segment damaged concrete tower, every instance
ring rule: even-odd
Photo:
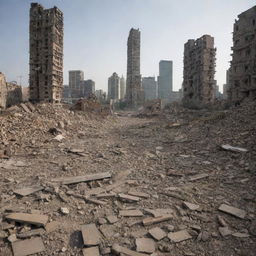
[[[0,72],[0,110],[2,110],[6,108],[7,96],[7,87],[6,80],[4,74]]]
[[[37,3],[31,3],[30,14],[30,73],[29,78],[30,100],[34,102],[44,101],[47,102],[60,102],[62,94],[63,84],[63,13],[56,7],[49,9],[44,9],[44,7]]]
[[[144,96],[142,88],[140,69],[140,31],[132,28],[130,31],[127,44],[127,71],[126,92],[126,99],[129,107],[135,108],[138,106],[143,104],[144,100]]]
[[[230,78],[228,92],[228,99],[233,102],[240,102],[246,99],[249,100],[256,100],[256,5],[250,9],[240,14],[235,22],[234,26],[233,39],[233,45],[232,49],[233,51],[230,72]]]
[[[215,71],[216,52],[216,48],[214,48],[214,38],[209,35],[205,35],[200,38],[196,40],[190,39],[184,46],[184,59],[183,82],[183,105],[190,107],[199,107],[210,103],[215,99],[214,87],[216,83],[214,79]]]

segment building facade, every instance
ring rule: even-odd
[[[87,98],[93,95],[94,93],[95,95],[95,82],[93,80],[89,79],[90,80],[85,80],[81,82],[81,97]]]
[[[159,63],[159,67],[158,86],[158,98],[164,99],[168,99],[173,89],[173,62],[171,61],[165,60],[161,60]]]
[[[80,70],[72,70],[70,71],[69,72],[69,87],[72,99],[73,98],[78,98],[82,96],[82,82],[84,85],[84,72]]]
[[[125,78],[122,76],[120,79],[120,98],[122,101],[125,97],[126,93],[126,85]]]
[[[106,92],[104,92],[101,88],[100,90],[96,90],[95,93],[95,95],[99,101],[99,102],[104,103],[106,100]]]
[[[140,33],[139,29],[133,29],[133,27],[130,31],[127,44],[127,71],[126,92],[126,100],[129,107],[135,108],[140,105],[142,105],[144,101],[144,97],[142,87],[141,81],[140,66]]]
[[[183,82],[183,104],[189,106],[199,106],[206,105],[213,102],[215,97],[215,83],[214,76],[215,74],[216,48],[214,48],[214,38],[209,35],[205,35],[200,38],[196,40],[191,39],[185,44],[184,49],[184,59]]]
[[[155,77],[143,77],[142,80],[142,87],[144,92],[145,100],[152,100],[157,98],[157,83],[155,79]]]
[[[111,99],[115,100],[119,100],[120,94],[120,79],[117,73],[114,72],[111,77],[108,78],[108,100],[112,100]]]
[[[7,87],[6,80],[4,74],[0,72],[0,110],[2,110],[6,108],[7,94]]]
[[[62,94],[63,80],[63,13],[56,7],[50,9],[46,9],[41,5],[37,3],[31,3],[30,14],[30,25],[29,29],[30,33],[30,59],[29,63],[30,65],[29,78],[30,100],[36,102],[40,101],[55,102],[60,102]]]
[[[250,9],[238,15],[238,20],[235,21],[233,32],[233,45],[232,49],[233,51],[231,63],[230,74],[230,81],[228,91],[228,99],[234,102],[238,101],[242,101],[246,99],[251,100],[256,100],[256,5]]]

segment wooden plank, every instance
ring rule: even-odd
[[[141,253],[134,251],[131,250],[127,248],[121,246],[117,244],[114,244],[112,247],[113,252],[120,254],[123,254],[129,256],[148,256],[148,254]]]
[[[44,189],[44,187],[39,185],[35,185],[35,186],[26,187],[19,189],[17,189],[13,191],[14,193],[19,195],[22,196],[27,196],[33,193],[40,191]]]
[[[86,182],[90,181],[99,180],[107,178],[111,178],[111,176],[112,176],[110,172],[105,172],[103,173],[99,173],[82,176],[69,177],[65,177],[52,179],[52,182],[57,182],[65,185],[78,183],[81,182]]]
[[[149,217],[144,219],[143,221],[143,225],[146,226],[158,223],[165,221],[167,221],[173,218],[173,215],[164,215],[166,216],[154,217]]]
[[[234,207],[224,204],[223,204],[219,207],[218,211],[219,210],[221,211],[237,217],[243,219],[244,219],[246,215],[246,211],[242,210],[238,208]]]
[[[89,246],[98,245],[100,242],[100,233],[97,228],[95,224],[86,224],[88,225],[83,225],[81,229],[83,239],[84,243],[84,245]]]
[[[45,248],[42,240],[39,236],[35,238],[23,240],[19,240],[11,244],[14,256],[25,256],[38,253],[45,251]]]
[[[81,251],[83,251],[83,256],[100,256],[99,251],[99,250],[98,246],[95,247],[85,248]]]
[[[21,223],[25,223],[32,224],[40,226],[45,226],[48,221],[48,216],[44,215],[35,214],[19,213],[10,213],[12,214],[8,214],[5,218],[8,220],[10,220]]]

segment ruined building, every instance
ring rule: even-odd
[[[144,98],[141,81],[140,66],[140,31],[132,28],[130,31],[127,44],[127,71],[126,92],[126,99],[129,106],[133,108],[137,107],[139,105],[143,104]]]
[[[7,97],[6,106],[9,107],[13,105],[15,105],[20,104],[23,100],[22,90],[22,86],[15,84],[17,83],[11,82],[7,82]]]
[[[120,79],[117,73],[114,72],[111,77],[108,78],[108,100],[112,99],[114,100],[118,100],[120,95],[120,91],[119,93],[120,87]]]
[[[56,7],[50,9],[46,9],[41,5],[37,3],[31,3],[30,14],[30,72],[29,77],[30,99],[32,101],[38,101],[57,102],[61,101],[63,81],[63,13]]]
[[[0,110],[1,110],[6,108],[7,94],[7,87],[5,78],[4,74],[0,72]]]
[[[256,5],[250,9],[240,14],[235,22],[234,26],[233,39],[233,45],[232,49],[233,51],[230,72],[230,78],[228,92],[228,99],[233,102],[240,101],[245,99],[252,100],[256,100]]]
[[[215,71],[216,52],[216,48],[214,48],[214,38],[209,35],[205,35],[200,38],[196,40],[190,39],[184,46],[184,59],[183,82],[183,104],[187,106],[202,106],[211,103],[214,99],[215,95],[214,87],[216,83],[214,79]]]
[[[87,80],[85,80],[81,82],[81,97],[87,98],[93,95],[94,93],[95,95],[95,82],[93,80],[89,79]]]
[[[161,60],[159,63],[159,67],[158,86],[158,98],[162,99],[166,99],[170,98],[170,95],[173,89],[173,62],[171,61],[165,60]]]
[[[145,100],[152,100],[157,98],[157,83],[155,77],[143,77],[142,80],[142,85],[145,97]]]
[[[81,96],[82,92],[82,83],[84,80],[84,72],[81,70],[73,70],[69,71],[69,86],[71,97],[75,98],[79,98]]]

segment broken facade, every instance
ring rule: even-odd
[[[231,101],[241,101],[245,99],[254,100],[256,99],[256,5],[250,9],[240,14],[235,22],[234,26],[233,39],[233,45],[232,49],[233,51],[230,72],[230,79],[228,91],[228,99]]]
[[[0,110],[1,110],[6,108],[7,94],[7,87],[5,78],[4,74],[0,72]]]
[[[55,102],[60,102],[62,96],[63,76],[63,13],[56,7],[50,9],[46,9],[41,5],[37,3],[31,3],[30,14],[30,74],[29,76],[30,100],[36,102],[40,101]]]
[[[127,44],[127,71],[126,92],[126,98],[127,102],[130,107],[135,108],[139,105],[143,104],[144,98],[141,81],[140,66],[140,31],[132,28],[130,31]]]
[[[6,106],[9,107],[13,105],[15,105],[19,104],[23,101],[22,86],[18,85],[14,83],[7,83],[7,97]]]
[[[217,82],[214,80],[216,55],[216,48],[214,48],[214,38],[209,35],[205,35],[200,38],[196,40],[190,39],[184,46],[184,59],[183,82],[183,104],[189,106],[200,106],[212,103],[215,97],[214,92],[214,86]]]

